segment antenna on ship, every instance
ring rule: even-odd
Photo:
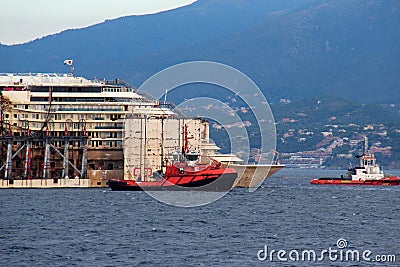
[[[164,102],[164,106],[166,103],[167,97],[168,89],[165,89]]]
[[[72,59],[67,59],[69,60],[64,60],[64,65],[66,65],[70,66],[71,77],[72,76],[74,76],[74,72],[73,61]]]

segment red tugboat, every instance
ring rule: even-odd
[[[209,157],[202,156],[195,152],[189,150],[188,141],[188,135],[187,126],[184,126],[182,132],[184,143],[182,149],[182,153],[176,153],[173,155],[174,161],[171,163],[165,158],[165,174],[160,170],[153,173],[151,178],[145,181],[135,180],[112,179],[108,181],[108,186],[115,191],[134,191],[149,190],[156,191],[163,190],[186,191],[227,191],[231,189],[237,177],[237,172],[232,168],[227,168],[221,167],[221,163]]]
[[[377,163],[373,153],[368,150],[368,140],[365,136],[365,147],[363,155],[356,156],[360,161],[360,166],[356,167],[350,167],[345,175],[343,175],[339,178],[325,178],[313,179],[309,182],[312,184],[325,185],[360,185],[375,186],[379,186],[383,185],[388,186],[400,185],[400,178],[396,176],[388,175],[385,176],[383,172],[379,167]]]
[[[230,190],[232,187],[237,175],[236,171],[232,168],[222,168],[220,162],[207,157],[195,155],[191,154],[192,155],[185,155],[184,160],[181,156],[181,160],[166,166],[166,172],[164,174],[159,171],[153,173],[153,178],[149,181],[144,181],[126,180],[112,179],[108,181],[108,184],[111,189],[117,191],[131,191],[150,190],[155,191],[164,190],[193,191],[191,190],[202,191],[223,191]]]

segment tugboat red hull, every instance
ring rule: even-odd
[[[231,189],[236,178],[237,178],[237,174],[235,170],[230,168],[225,169],[208,170],[206,173],[199,173],[186,174],[171,176],[159,180],[161,181],[145,181],[139,182],[131,180],[112,179],[108,181],[108,186],[114,191],[160,191],[164,190],[173,191],[226,191]]]
[[[395,176],[393,177],[387,177],[377,180],[352,180],[337,178],[325,178],[313,179],[309,182],[312,184],[323,185],[353,185],[378,186],[396,186],[400,185],[400,178]]]

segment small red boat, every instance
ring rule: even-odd
[[[400,185],[400,178],[396,176],[390,175],[385,176],[383,172],[379,167],[377,163],[373,153],[368,150],[368,140],[365,136],[365,147],[363,155],[355,156],[360,159],[360,165],[354,168],[350,167],[347,172],[339,178],[323,178],[313,179],[309,182],[312,184],[323,185],[355,185],[378,186],[391,186]]]
[[[226,191],[231,189],[235,180],[237,177],[237,172],[232,168],[222,168],[220,162],[204,156],[200,156],[194,161],[195,158],[192,154],[189,159],[180,161],[166,166],[165,175],[159,171],[154,173],[150,180],[146,181],[125,180],[119,179],[112,179],[108,181],[108,184],[111,189],[115,191],[134,191],[149,190],[156,191],[163,190],[186,191],[190,191],[194,190],[199,191]]]

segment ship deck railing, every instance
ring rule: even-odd
[[[65,85],[75,84],[90,85],[104,85],[104,81],[99,80],[95,79],[93,80],[89,80],[83,77],[74,76],[71,74],[48,73],[0,73],[0,85],[3,82],[10,85],[17,86],[29,85],[33,86],[54,85],[60,85],[58,86]],[[17,80],[20,76],[21,80]]]

